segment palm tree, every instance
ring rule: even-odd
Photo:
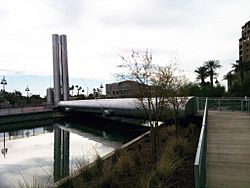
[[[79,93],[82,88],[80,85],[77,90],[77,95],[79,95]]]
[[[205,80],[209,75],[208,76],[208,71],[206,70],[208,70],[206,66],[201,66],[199,67],[193,72],[197,73],[197,77],[196,78],[197,80],[201,80],[201,85],[204,85],[205,84]]]
[[[241,85],[243,85],[244,77],[244,72],[248,71],[249,69],[250,71],[250,62],[248,61],[243,61],[237,60],[235,64],[232,64],[232,67],[236,73],[239,73],[240,77],[240,81]]]
[[[221,67],[219,60],[210,60],[205,62],[204,61],[204,65],[207,67],[209,76],[210,77],[210,81],[212,88],[213,86],[213,80],[214,76],[218,75],[219,74],[214,71],[218,68],[222,68]]]
[[[69,86],[69,90],[73,91],[72,92],[72,96],[73,96],[74,86],[73,84],[70,88]]]
[[[248,61],[243,61],[237,60],[235,64],[232,65],[232,68],[234,68],[234,70],[237,74],[238,72],[240,77],[241,93],[241,97],[243,94],[243,88],[244,76],[244,72],[249,71],[250,69],[250,62]]]

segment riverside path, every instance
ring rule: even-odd
[[[240,112],[208,111],[208,133],[207,137],[208,141],[207,148],[207,178],[208,188],[250,188],[250,115],[246,113]]]

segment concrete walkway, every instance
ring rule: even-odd
[[[208,137],[207,160],[208,165],[207,168],[207,179],[209,188],[250,188],[250,115],[245,113],[237,112],[215,112],[209,111],[208,116]]]

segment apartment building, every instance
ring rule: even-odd
[[[127,81],[118,82],[116,83],[106,84],[106,97],[109,98],[125,98],[136,97],[140,89],[140,84],[138,82],[132,81],[127,80]]]
[[[250,39],[249,41],[250,35],[250,21],[249,21],[243,26],[242,27],[242,36],[239,40],[239,60],[242,61],[250,61]]]

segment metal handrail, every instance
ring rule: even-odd
[[[207,120],[208,112],[207,103],[208,99],[206,97],[205,107],[203,115],[202,127],[201,130],[199,140],[194,164],[195,188],[203,188],[207,187],[206,176],[207,156],[206,158],[207,150]]]
[[[213,110],[222,111],[239,111],[246,112],[250,113],[250,98],[248,97],[217,97],[213,98],[208,98],[208,105],[207,103],[208,109],[215,111]],[[206,98],[204,97],[197,97],[197,103],[196,101],[197,107],[197,111],[202,110],[204,109],[204,105]]]

